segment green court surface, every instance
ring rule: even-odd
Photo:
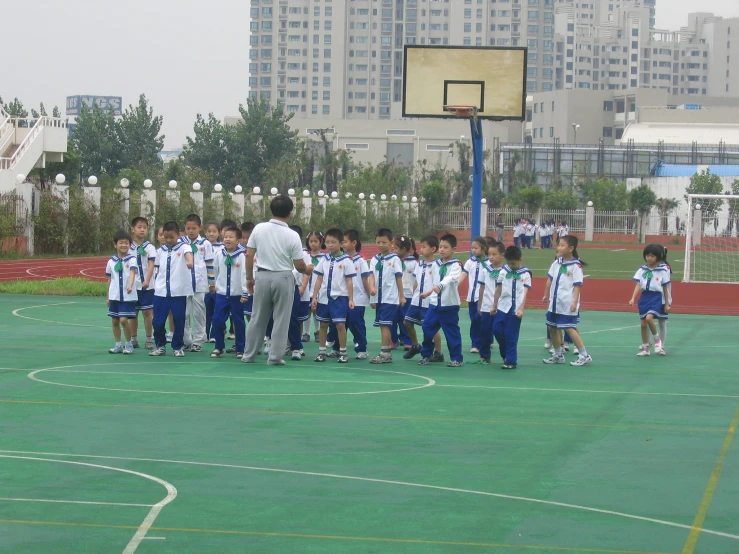
[[[543,311],[528,311],[522,326],[519,368],[514,371],[469,364],[460,369],[418,365],[395,352],[396,362],[376,367],[364,361],[313,363],[317,345],[308,345],[305,359],[279,367],[244,364],[234,358],[210,359],[206,351],[183,358],[150,358],[140,349],[131,357],[107,354],[111,338],[104,299],[1,296],[3,359],[0,377],[0,552],[23,553],[335,553],[641,553],[726,554],[739,552],[739,457],[732,443],[739,418],[736,318],[678,315],[670,323],[666,357],[637,358],[638,320],[635,314],[584,312],[580,329],[595,363],[582,368],[543,365]],[[372,353],[378,351],[378,332],[370,331]]]

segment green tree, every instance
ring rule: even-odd
[[[22,103],[18,98],[14,98],[13,102],[8,103],[4,103],[1,96],[0,98],[0,103],[8,114],[12,117],[19,118],[27,118],[29,114],[27,110],[24,107]]]
[[[37,179],[41,188],[42,189],[54,184],[54,179],[57,174],[64,174],[70,183],[80,182],[81,178],[81,170],[82,162],[80,154],[77,150],[73,141],[68,139],[67,146],[67,151],[62,162],[48,162],[45,167],[33,169],[29,174],[29,178]]]
[[[687,201],[689,194],[719,195],[723,193],[723,186],[719,176],[711,174],[709,169],[703,169],[700,173],[696,173],[691,179],[690,184],[686,190],[685,200]],[[703,216],[706,220],[715,216],[723,204],[724,199],[706,199],[700,200]]]
[[[182,154],[182,159],[186,165],[202,170],[210,177],[210,181],[226,183],[232,182],[236,172],[233,157],[229,155],[229,145],[233,143],[236,127],[223,125],[213,114],[209,113],[206,120],[201,114],[197,114],[196,121],[194,125],[194,137],[187,136],[186,145]]]
[[[629,208],[637,212],[642,216],[648,214],[657,203],[657,197],[653,190],[647,184],[641,184],[640,186],[635,188],[629,192]]]
[[[265,98],[258,99],[248,98],[246,106],[240,104],[239,109],[242,119],[236,126],[233,139],[228,146],[228,151],[238,169],[235,178],[244,185],[264,187],[269,167],[279,160],[286,158],[295,158],[298,150],[297,130],[292,130],[287,123],[294,114],[286,115],[280,106],[271,107]]]
[[[549,209],[558,210],[576,210],[579,204],[579,200],[571,190],[557,189],[553,189],[548,191],[547,191],[544,197],[543,206]]]
[[[668,228],[668,216],[680,205],[680,201],[676,199],[666,198],[658,198],[656,206],[657,206],[661,220],[660,226],[661,226],[661,234],[667,234]]]
[[[362,192],[369,194],[374,193],[378,195],[385,194],[389,196],[396,194],[400,196],[408,193],[411,188],[411,169],[404,166],[397,165],[393,163],[382,162],[376,166],[359,164],[355,166],[341,182],[339,188],[341,193],[350,192],[355,196]]]
[[[729,211],[727,234],[731,235],[732,231],[735,226],[739,229],[739,199],[728,199],[727,203]],[[735,179],[732,184],[730,193],[728,192],[725,194],[731,194],[739,197],[739,179]]]
[[[592,180],[588,180],[579,186],[580,193],[585,201],[593,201],[596,210],[603,211],[624,211],[628,209],[628,195],[626,183],[618,183],[611,179],[603,178]]]
[[[154,116],[153,110],[149,105],[145,95],[141,93],[137,106],[130,105],[122,114],[116,126],[117,139],[120,146],[120,163],[122,167],[139,169],[161,165],[158,153],[162,150],[164,142],[164,135],[159,135],[163,121],[162,116]]]
[[[423,199],[423,203],[427,209],[435,210],[446,203],[448,197],[446,188],[442,182],[438,180],[429,180],[421,186],[420,193]]]
[[[52,117],[56,118],[60,118],[61,117],[61,113],[58,107],[58,106],[55,105],[53,108],[52,113]]]
[[[531,213],[538,211],[542,206],[545,198],[545,194],[542,188],[536,185],[518,189],[513,198],[513,202],[519,206],[524,208]]]
[[[116,122],[113,115],[94,104],[92,107],[81,106],[79,115],[76,119],[77,126],[74,130],[72,141],[75,150],[79,152],[81,160],[81,172],[82,176],[106,174],[116,176],[122,167],[120,159],[121,146],[116,127]]]

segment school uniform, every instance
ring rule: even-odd
[[[497,286],[497,278],[502,268],[495,269],[490,262],[486,262],[483,267],[478,279],[478,285],[484,285],[484,291],[479,301],[480,317],[480,339],[479,354],[482,359],[491,359],[491,345],[494,339],[493,330],[495,315],[490,313],[494,303],[494,297]]]
[[[485,257],[481,260],[473,255],[471,255],[467,262],[463,265],[462,271],[467,274],[468,286],[467,298],[470,321],[470,336],[472,347],[480,349],[480,316],[478,308],[479,294],[479,280],[483,266],[486,261]]]
[[[403,285],[403,291],[406,301],[405,305],[400,307],[400,318],[397,323],[399,341],[408,346],[412,346],[410,336],[407,331],[404,324],[405,317],[410,309],[413,294],[417,284],[415,273],[418,262],[415,257],[409,256],[402,260],[402,265],[403,275],[402,279]],[[397,328],[394,325],[393,329]]]
[[[562,258],[558,258],[552,263],[547,276],[551,280],[550,291],[550,297],[546,319],[547,326],[559,328],[557,329],[577,328],[579,321],[579,311],[580,303],[579,299],[574,311],[570,309],[575,288],[583,285],[584,277],[582,269],[582,265],[577,258],[566,262]]]
[[[186,323],[184,341],[186,346],[194,345],[201,346],[207,340],[206,329],[206,319],[205,296],[209,291],[210,285],[213,281],[213,265],[214,257],[211,243],[205,238],[199,236],[192,240],[185,236],[185,244],[190,247],[193,257],[193,266],[190,271],[193,290],[193,294],[188,297],[186,307]]]
[[[531,249],[535,239],[536,229],[537,231],[537,226],[530,223],[525,226],[525,248]]]
[[[129,254],[122,258],[116,255],[112,256],[108,261],[106,267],[106,274],[110,279],[108,295],[109,304],[108,307],[108,315],[112,318],[136,318],[136,303],[138,299],[137,291],[134,285],[131,292],[127,291],[128,284],[130,279],[131,273],[138,274],[138,269],[135,256]]]
[[[212,324],[212,318],[215,305],[215,292],[211,292],[209,290],[204,297],[206,319],[205,322],[205,330],[207,339],[214,338],[211,334]],[[213,254],[223,247],[222,242],[211,243]]]
[[[569,235],[569,227],[566,225],[560,225],[557,230],[558,234],[558,240],[564,237]]]
[[[521,236],[524,232],[522,223],[518,223],[514,225],[513,231],[514,245],[520,248],[522,241]]]
[[[364,286],[363,278],[367,277],[372,274],[366,261],[357,253],[351,259],[354,266],[355,274],[352,282],[353,286],[354,304],[354,308],[349,310],[347,321],[347,328],[351,332],[355,346],[355,352],[360,353],[367,352],[367,335],[365,319],[365,312],[370,300]],[[334,341],[334,350],[339,350],[338,341]]]
[[[215,350],[225,351],[225,340],[226,322],[230,315],[234,329],[236,353],[243,353],[245,346],[245,325],[241,300],[247,294],[245,269],[246,263],[246,250],[239,244],[234,251],[230,253],[223,247],[215,253],[214,260],[215,285],[216,293],[212,327],[212,333],[215,339]]]
[[[430,303],[430,297],[421,298],[421,294],[425,293],[433,288],[432,267],[435,261],[427,262],[422,260],[417,263],[415,274],[418,285],[413,294],[411,301],[411,306],[405,316],[405,321],[409,321],[415,325],[421,325],[426,314]]]
[[[149,261],[156,261],[157,251],[156,247],[147,240],[138,245],[132,242],[128,254],[136,257],[137,275],[135,287],[137,295],[136,307],[136,312],[153,309],[154,296],[153,277],[147,288],[143,288],[143,282],[146,278]]]
[[[316,312],[317,321],[338,324],[346,324],[349,311],[349,296],[348,283],[356,274],[353,261],[344,253],[336,257],[329,254],[325,255],[313,273],[318,276],[322,276],[322,282],[320,292],[324,296],[325,302],[319,300]]]
[[[184,345],[184,333],[187,298],[193,294],[191,274],[186,262],[186,256],[192,254],[190,246],[179,240],[172,248],[165,244],[160,249],[155,263],[156,273],[153,323],[155,343],[158,349],[166,347],[166,333],[165,326],[169,312],[173,314],[174,329],[171,347],[175,350],[181,350]]]
[[[496,281],[497,287],[501,289],[501,293],[498,302],[493,328],[493,333],[498,344],[501,357],[507,365],[517,365],[517,345],[520,332],[521,318],[517,317],[516,312],[525,302],[526,296],[533,283],[530,270],[524,266],[514,271],[506,264],[500,271]]]
[[[392,328],[393,324],[398,321],[400,314],[399,290],[395,279],[403,275],[401,259],[395,254],[391,252],[385,256],[378,254],[373,257],[370,263],[370,268],[374,275],[377,292],[369,301],[377,306],[374,327],[386,326]]]
[[[290,325],[288,331],[288,342],[292,351],[299,351],[303,349],[302,336],[302,322],[308,320],[310,313],[310,302],[303,302],[300,292],[300,288],[302,285],[304,275],[299,272],[294,268],[292,271],[295,281],[295,286],[294,297],[290,320]],[[312,265],[311,255],[303,251],[303,260],[307,267]]]
[[[664,288],[671,283],[670,268],[666,264],[661,263],[651,270],[646,264],[639,268],[634,276],[633,281],[640,284],[641,293],[638,304],[640,319],[644,319],[650,314],[657,319],[668,319],[668,314],[665,310],[665,303],[671,303],[671,299],[666,297],[667,292]]]
[[[432,289],[437,286],[441,289],[439,293],[433,292],[430,296],[429,308],[424,318],[422,325],[424,339],[422,344],[421,355],[425,358],[431,357],[434,350],[434,337],[439,330],[443,330],[452,362],[463,362],[461,335],[459,324],[460,299],[458,290],[459,280],[462,270],[462,264],[455,258],[445,262],[437,259],[432,265]]]

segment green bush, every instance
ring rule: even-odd
[[[65,254],[67,219],[68,210],[66,200],[62,197],[54,193],[52,189],[42,190],[40,195],[38,215],[34,215],[32,219],[34,224],[34,248],[36,254]]]

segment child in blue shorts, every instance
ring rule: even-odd
[[[316,317],[320,323],[319,336],[319,352],[314,361],[323,363],[326,359],[326,340],[329,323],[333,323],[336,327],[337,338],[339,343],[338,363],[349,363],[346,348],[347,333],[346,328],[346,323],[349,311],[354,308],[353,292],[353,279],[356,274],[352,260],[342,251],[341,246],[344,235],[342,230],[333,228],[327,231],[325,237],[325,243],[329,253],[321,259],[314,273],[317,277],[312,299],[312,305],[316,312]],[[327,303],[318,303],[319,291],[323,293]]]
[[[411,341],[411,348],[403,355],[403,359],[411,359],[421,352],[421,346],[417,336],[415,326],[421,326],[428,309],[430,301],[429,297],[433,289],[432,265],[435,261],[435,257],[439,247],[439,239],[434,235],[423,236],[419,244],[421,258],[416,265],[415,272],[416,287],[413,292],[409,307],[404,318],[404,324]],[[441,351],[441,337],[438,332],[434,338],[435,350],[431,362],[444,362],[444,357]]]
[[[146,239],[148,232],[148,220],[143,217],[134,217],[131,223],[131,234],[132,238],[129,253],[137,258],[137,274],[136,285],[137,293],[136,316],[129,321],[131,331],[133,348],[139,348],[137,333],[138,329],[138,313],[142,312],[145,330],[145,348],[149,350],[154,349],[153,330],[153,308],[154,296],[153,277],[157,248]]]
[[[665,356],[666,352],[656,324],[655,319],[662,323],[668,319],[672,301],[671,292],[671,269],[666,263],[666,249],[659,244],[649,244],[643,251],[643,257],[646,264],[640,267],[633,279],[636,284],[629,304],[633,306],[637,296],[641,293],[638,303],[641,325],[642,344],[636,356],[645,357],[650,355],[650,346],[649,331],[653,334],[655,354]]]
[[[112,354],[133,354],[133,345],[131,341],[131,331],[128,318],[136,318],[135,306],[138,299],[135,283],[138,269],[135,256],[129,253],[131,242],[130,236],[123,231],[118,231],[112,240],[117,253],[108,262],[106,268],[106,274],[110,279],[107,304],[108,308],[108,314],[112,319],[112,326],[115,342],[115,346],[108,351]],[[125,346],[121,342],[121,326],[126,340]]]
[[[391,351],[392,345],[391,328],[399,319],[400,309],[406,302],[404,295],[402,263],[399,257],[391,251],[393,237],[392,230],[385,228],[377,230],[376,243],[379,253],[373,257],[370,263],[370,268],[374,273],[375,286],[371,292],[371,306],[376,309],[376,316],[374,326],[381,328],[382,344],[381,353],[370,360],[372,364],[392,363],[392,356]]]

